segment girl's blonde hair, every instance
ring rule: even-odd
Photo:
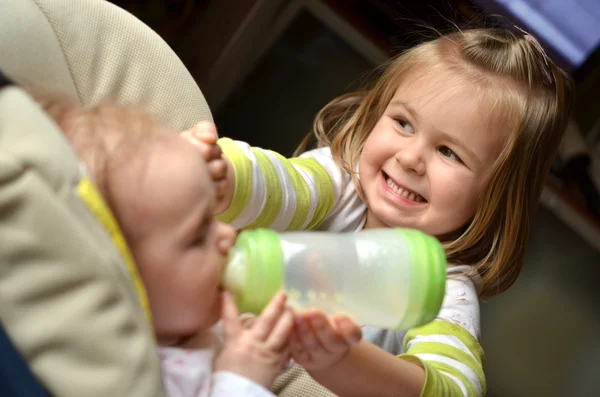
[[[502,292],[512,285],[518,275],[523,262],[534,213],[553,159],[557,151],[566,125],[572,102],[572,84],[570,78],[548,58],[537,41],[522,31],[515,32],[501,28],[458,31],[421,44],[408,50],[392,60],[372,88],[338,97],[325,106],[317,115],[311,132],[299,147],[296,153],[304,151],[311,140],[316,138],[318,147],[330,146],[334,158],[345,171],[352,174],[359,193],[364,198],[355,170],[366,139],[386,109],[402,79],[419,67],[438,67],[456,72],[470,82],[478,84],[486,103],[491,105],[490,113],[511,133],[507,144],[494,165],[486,183],[480,204],[472,221],[443,240],[449,263],[472,265],[482,278],[481,295],[487,296]]]

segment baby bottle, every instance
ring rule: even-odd
[[[398,228],[373,229],[350,233],[308,232],[289,232],[279,233],[266,229],[245,230],[240,233],[230,253],[228,264],[223,277],[223,286],[232,293],[241,312],[260,313],[276,292],[283,289],[288,293],[288,304],[297,309],[319,308],[327,314],[347,314],[358,324],[390,329],[407,329],[430,322],[436,317],[441,307],[445,291],[446,271],[446,261],[445,254],[438,240],[417,230]]]

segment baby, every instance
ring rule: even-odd
[[[214,218],[215,189],[205,162],[193,147],[164,125],[133,109],[107,104],[84,109],[64,100],[39,96],[37,100],[63,131],[87,168],[88,173],[115,216],[135,261],[146,291],[161,361],[165,386],[168,396],[273,396],[268,390],[288,358],[288,340],[293,327],[293,314],[285,305],[286,295],[278,294],[258,318],[242,323],[230,294],[221,290],[220,282],[229,250],[235,239],[235,230]]]

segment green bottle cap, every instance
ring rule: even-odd
[[[410,264],[410,287],[408,304],[405,315],[396,328],[404,330],[423,325],[432,321],[437,317],[441,308],[445,294],[447,273],[447,266],[446,255],[440,242],[435,238],[420,231],[411,229],[397,228],[396,230],[401,233],[409,248]]]
[[[283,253],[279,236],[277,232],[267,229],[243,230],[238,236],[229,256],[228,264],[223,277],[222,285],[233,294],[239,311],[250,313],[259,314],[269,302],[273,296],[283,288],[284,280],[284,270]]]

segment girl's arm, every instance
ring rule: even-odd
[[[310,326],[314,331],[313,337],[320,341],[326,341],[318,346],[309,342],[302,345],[305,351],[310,350],[313,361],[307,363],[296,355],[293,356],[299,364],[304,366],[315,380],[338,395],[362,397],[372,396],[437,397],[473,396],[478,397],[485,395],[485,379],[482,368],[483,351],[476,339],[462,327],[445,321],[437,320],[423,327],[411,330],[405,339],[405,345],[409,346],[406,354],[395,356],[365,340],[352,345],[339,360],[330,366],[323,368],[321,363],[327,360],[326,356],[337,350],[339,346],[335,343],[337,332],[330,326]],[[327,319],[323,317],[322,322],[326,323]]]
[[[318,382],[329,389],[337,395],[344,396],[362,396],[419,397],[425,383],[425,372],[421,366],[407,360],[401,360],[369,342],[364,339],[351,347],[347,354],[335,366],[319,371],[308,371],[311,376]]]
[[[225,138],[218,140],[216,128],[212,122],[201,122],[189,130],[182,132],[182,136],[196,147],[207,162],[211,177],[215,183],[217,194],[217,205],[216,212],[220,214],[219,219],[240,229],[244,228],[267,227],[278,231],[289,230],[310,230],[321,226],[332,231],[354,231],[360,229],[364,223],[365,206],[356,192],[351,176],[337,165],[333,159],[329,148],[321,148],[308,151],[299,157],[287,159],[275,152],[250,146],[246,143]]]
[[[277,230],[307,230],[314,229],[324,221],[338,200],[348,178],[343,178],[341,171],[328,153],[328,149],[320,149],[324,154],[317,159],[313,157],[302,157],[287,159],[275,152],[250,146],[243,142],[222,138],[218,142],[228,167],[221,208],[226,208],[219,216],[220,220],[240,228],[268,227]]]

